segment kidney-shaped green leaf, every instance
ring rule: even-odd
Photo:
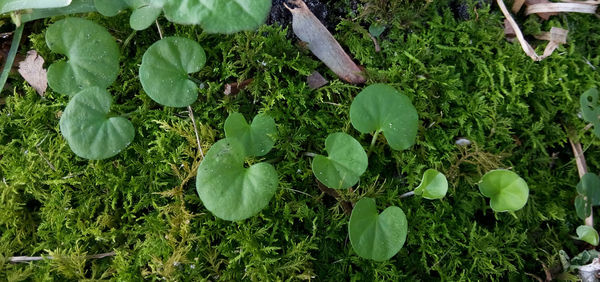
[[[147,28],[152,25],[161,13],[164,5],[165,0],[125,0],[129,6],[133,9],[133,11],[130,17],[130,25],[132,29],[137,30],[143,30]]]
[[[521,209],[526,203],[528,199],[529,191],[527,183],[515,173],[511,171],[502,169],[488,171],[482,178],[479,184],[480,192],[485,196],[490,198],[490,205],[493,210],[497,212],[514,211]]]
[[[408,148],[414,144],[416,137],[418,126],[418,113],[408,97],[400,93],[390,86],[383,84],[375,84],[367,87],[359,93],[352,103],[350,109],[350,116],[351,122],[355,129],[363,133],[382,131],[392,149],[397,150],[403,150]]]
[[[0,14],[6,13],[19,10],[32,9],[39,9],[54,8],[65,7],[69,5],[72,0],[43,0],[45,1],[39,0],[4,0],[0,2]]]
[[[378,261],[383,261],[391,258],[401,249],[406,240],[408,224],[406,217],[401,208],[394,206],[388,207],[379,215],[373,198],[364,198],[357,202],[353,209],[348,226],[350,240],[354,250],[361,257]]]
[[[329,156],[316,155],[312,163],[312,167],[313,173],[319,181],[329,188],[338,189],[346,189],[354,185],[358,182],[360,177],[365,171],[368,165],[368,158],[362,145],[350,135],[341,132],[330,134],[325,141],[325,148]]]
[[[257,163],[248,168],[244,167],[244,147],[236,141],[225,138],[217,142],[211,147],[206,156],[198,168],[197,174],[196,185],[199,196],[206,208],[219,218],[232,221],[246,219],[256,214],[266,206],[275,193],[278,186],[278,176],[273,166],[267,163]]]
[[[84,90],[72,97],[62,115],[59,123],[61,132],[67,141],[73,152],[80,157],[93,160],[97,160],[109,158],[117,154],[126,147],[133,140],[135,131],[130,121],[122,117],[108,117],[111,104],[111,96],[106,90],[95,87],[91,87]]]
[[[114,82],[119,72],[119,49],[115,40],[105,28],[91,21],[78,18],[66,18],[51,25],[46,33],[46,41],[50,50],[67,56],[70,60],[53,63],[48,69],[48,84],[57,92],[71,96],[88,87],[97,86],[101,88],[106,88]]]
[[[578,239],[586,242],[592,245],[597,246],[599,243],[599,236],[596,230],[592,227],[584,225],[580,225],[576,230],[577,236],[578,234]]]
[[[422,195],[423,198],[430,199],[439,199],[443,198],[446,194],[448,189],[448,183],[446,178],[443,174],[438,171],[434,169],[428,169],[423,175],[422,182],[414,191],[416,195]]]
[[[116,15],[122,10],[128,7],[127,3],[123,0],[94,0],[94,4],[98,12],[105,16],[111,17]]]
[[[600,205],[600,177],[594,173],[589,172],[582,176],[576,187],[578,193],[584,196],[588,199],[590,205],[595,206]]]
[[[231,113],[224,123],[225,136],[229,139],[236,139],[245,147],[245,156],[264,156],[271,150],[274,144],[273,136],[275,135],[277,131],[275,122],[273,118],[265,114],[256,115],[253,120],[251,125],[249,125],[242,114],[238,113]]]
[[[167,0],[164,6],[164,10],[166,18],[173,22],[181,24],[200,24],[204,30],[211,33],[223,33],[227,34],[245,30],[252,30],[264,23],[271,8],[271,0],[187,0],[183,1],[179,0]]]
[[[174,107],[184,107],[193,103],[198,98],[198,87],[195,82],[189,79],[188,74],[198,72],[204,65],[206,61],[206,56],[202,47],[196,42],[187,38],[177,37],[168,37],[156,42],[147,50],[143,56],[139,74],[140,80],[144,90],[153,100],[162,105]]]
[[[51,88],[60,93],[71,96],[88,87],[97,86],[101,88],[106,88],[114,82],[119,72],[119,49],[114,39],[105,28],[91,21],[79,18],[66,18],[51,25],[48,29],[46,35],[46,41],[49,48],[53,51],[67,56],[70,60],[57,62],[50,66],[47,73],[48,81]]]
[[[600,138],[600,103],[598,90],[595,87],[586,91],[581,95],[580,100],[581,107],[582,113],[583,118],[588,122],[592,123],[594,127],[594,134]]]

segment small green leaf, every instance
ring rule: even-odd
[[[248,168],[244,168],[244,147],[235,140],[231,140],[226,138],[219,141],[212,146],[198,168],[197,174],[196,185],[199,196],[206,208],[219,218],[232,221],[243,220],[256,214],[266,207],[276,191],[278,186],[278,176],[273,166],[267,163],[257,163]]]
[[[80,157],[93,160],[99,160],[109,158],[115,155],[128,146],[134,137],[135,131],[130,121],[122,117],[108,117],[112,99],[110,95],[106,90],[95,87],[91,87],[84,90],[72,97],[62,115],[59,123],[61,132],[67,141],[73,152]]]
[[[57,8],[64,7],[68,6],[71,2],[71,0],[2,0],[0,3],[0,14],[4,14],[10,12],[19,10],[34,9],[38,9]]]
[[[28,22],[39,19],[64,15],[84,13],[93,12],[97,10],[92,0],[73,0],[69,6],[56,8],[40,9],[34,9],[21,14],[21,19],[23,23]]]
[[[583,220],[590,216],[591,212],[591,202],[587,200],[585,196],[580,194],[575,199],[574,205],[575,203],[576,212],[579,218]]]
[[[585,121],[592,123],[594,127],[594,134],[600,138],[600,103],[598,90],[595,88],[591,88],[585,92],[581,95],[580,100],[582,115]]]
[[[51,65],[47,72],[49,86],[57,92],[71,96],[88,87],[96,86],[104,89],[111,85],[115,80],[119,72],[119,49],[114,39],[105,28],[91,21],[79,18],[66,18],[51,25],[46,32],[46,41],[49,48],[53,51],[67,56],[69,61],[60,61]]]
[[[178,1],[170,0],[165,3],[164,9],[165,15],[168,20],[179,24],[199,24],[206,32],[213,33],[223,33],[228,34],[244,30],[253,30],[264,23],[271,8],[271,0],[196,0]]]
[[[275,135],[277,131],[274,119],[265,114],[260,114],[254,117],[251,125],[248,124],[242,114],[238,113],[231,113],[224,123],[225,135],[228,139],[235,139],[245,147],[245,156],[264,156],[271,150],[274,144],[273,136]]]
[[[490,198],[490,205],[493,210],[497,212],[514,211],[521,209],[526,203],[528,199],[529,191],[527,183],[515,173],[511,171],[502,169],[490,171],[483,176],[479,184],[480,192],[485,196]]]
[[[116,15],[122,10],[123,10],[128,7],[127,3],[124,2],[124,0],[94,0],[94,4],[98,12],[104,16],[111,17]]]
[[[359,201],[355,205],[350,218],[348,229],[350,240],[354,250],[361,257],[378,261],[382,261],[387,260],[394,256],[403,246],[406,240],[408,224],[405,214],[399,207],[393,206],[387,208],[380,214],[378,214],[374,198],[364,198]]]
[[[378,23],[374,23],[369,26],[369,33],[374,37],[378,37],[385,31],[386,27],[384,25],[376,24]]]
[[[359,142],[349,135],[344,133],[333,133],[328,136],[325,141],[325,148],[329,155],[328,156],[316,155],[312,163],[312,167],[313,173],[319,181],[329,188],[338,189],[346,189],[353,186],[358,182],[360,177],[365,171],[368,165],[368,158],[362,146]]]
[[[579,182],[576,187],[578,193],[584,196],[588,199],[590,205],[596,206],[600,204],[600,177],[593,173],[587,173],[582,176]]]
[[[160,15],[162,11],[164,4],[165,0],[126,0],[127,4],[133,9],[133,11],[130,17],[130,25],[132,29],[137,30],[143,30],[151,26]]]
[[[592,227],[584,225],[580,225],[576,230],[577,236],[578,234],[578,239],[586,242],[592,245],[597,246],[599,242],[599,236],[596,230]]]
[[[363,133],[382,131],[390,146],[395,150],[403,150],[408,148],[414,144],[416,138],[418,126],[418,115],[416,110],[408,97],[400,93],[390,86],[382,84],[375,84],[367,87],[359,93],[352,103],[350,109],[350,116],[351,122],[355,129]]]
[[[439,199],[443,198],[446,194],[448,189],[448,185],[446,177],[441,173],[434,169],[428,169],[423,175],[422,182],[414,191],[416,195],[422,195],[422,197],[430,200],[435,199]]]
[[[194,41],[186,38],[178,37],[168,37],[156,42],[150,46],[143,56],[139,74],[140,80],[144,90],[153,100],[162,105],[174,107],[184,107],[189,105],[196,101],[198,96],[198,87],[195,82],[189,79],[188,74],[198,72],[204,65],[206,61],[206,56],[202,47]]]

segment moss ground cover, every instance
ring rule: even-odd
[[[419,127],[415,146],[400,152],[383,145],[383,135],[369,157],[369,167],[354,190],[339,190],[342,199],[355,202],[364,197],[374,198],[380,211],[389,206],[400,206],[405,213],[410,228],[403,249],[389,261],[377,262],[362,259],[352,251],[347,232],[348,216],[339,202],[319,191],[306,152],[324,152],[325,137],[340,130],[354,136],[366,147],[371,141],[371,134],[361,134],[352,127],[348,112],[353,99],[364,87],[342,83],[279,26],[261,26],[258,31],[213,36],[196,27],[174,25],[159,18],[165,36],[180,36],[200,42],[206,53],[207,64],[191,77],[203,82],[198,99],[192,106],[205,149],[226,136],[222,129],[229,113],[238,112],[249,118],[263,112],[274,118],[278,129],[274,149],[255,161],[272,163],[279,175],[279,187],[269,205],[256,216],[237,223],[218,219],[205,209],[195,190],[195,175],[201,160],[192,125],[185,109],[160,106],[144,93],[137,74],[145,50],[160,37],[153,28],[131,34],[128,12],[109,19],[95,14],[84,16],[108,28],[121,48],[121,68],[117,82],[108,88],[114,99],[111,111],[128,115],[136,130],[133,142],[117,156],[104,161],[90,161],[75,157],[59,130],[59,121],[69,97],[51,91],[43,98],[16,76],[10,88],[1,94],[0,114],[0,280],[53,280],[114,279],[133,282],[143,279],[192,280],[354,280],[472,279],[501,280],[526,278],[528,273],[543,277],[543,266],[557,266],[559,249],[573,255],[579,251],[571,237],[580,222],[573,208],[578,178],[566,132],[577,131],[592,173],[600,169],[600,144],[578,116],[580,94],[600,82],[600,23],[594,15],[559,15],[544,23],[533,16],[522,20],[529,36],[554,25],[569,29],[569,42],[548,59],[536,63],[523,54],[519,46],[504,40],[501,13],[488,5],[468,2],[470,19],[457,19],[451,3],[442,1],[425,5],[417,3],[394,4],[398,17],[382,17],[388,27],[380,37],[381,52],[375,52],[367,27],[376,16],[372,10],[350,14],[331,31],[357,63],[365,67],[369,84],[386,83],[408,95],[419,115]],[[493,212],[476,184],[487,170],[512,167],[529,184],[529,202],[515,214]],[[447,175],[449,186],[445,199],[430,201],[418,197],[400,200],[398,196],[417,187],[426,169],[434,168]],[[51,64],[61,57],[47,49],[44,36],[48,24],[62,19],[56,18],[31,25],[32,32],[22,50],[35,49]],[[325,87],[310,91],[304,78],[317,69],[332,81]],[[249,87],[234,96],[223,96],[224,83],[254,78]],[[51,255],[55,259],[23,264],[9,264],[8,257],[19,255]],[[115,256],[99,259],[86,259],[86,255],[115,251]],[[474,144],[463,148],[454,143],[462,136]]]

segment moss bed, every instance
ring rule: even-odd
[[[343,130],[367,146],[372,136],[358,133],[350,124],[348,112],[352,99],[364,87],[344,84],[295,39],[288,28],[264,25],[258,31],[224,35],[205,34],[198,27],[174,25],[160,19],[165,35],[178,35],[198,41],[207,53],[208,63],[195,77],[205,83],[197,102],[192,105],[205,149],[224,136],[223,124],[229,112],[239,111],[249,118],[260,112],[268,113],[279,125],[275,148],[263,159],[273,164],[279,173],[280,187],[268,206],[256,216],[240,222],[221,221],[204,208],[195,190],[195,171],[201,160],[196,148],[193,127],[185,109],[162,107],[151,100],[142,90],[137,75],[143,52],[160,37],[154,27],[134,34],[128,26],[128,12],[109,19],[96,14],[82,15],[107,27],[121,45],[121,74],[109,91],[114,95],[113,111],[128,114],[137,131],[133,143],[117,156],[103,161],[90,161],[75,157],[59,131],[58,120],[69,98],[51,91],[43,98],[15,74],[0,99],[0,280],[101,280],[252,281],[305,280],[333,281],[410,280],[526,280],[544,276],[544,266],[554,273],[560,272],[559,250],[574,255],[586,247],[571,238],[580,222],[573,206],[578,175],[567,133],[575,134],[583,145],[590,171],[597,172],[600,166],[599,140],[583,130],[586,124],[578,117],[580,93],[600,83],[600,22],[596,15],[562,14],[543,22],[536,16],[519,18],[528,37],[555,26],[570,29],[568,42],[542,62],[535,62],[525,55],[518,44],[508,42],[503,35],[503,16],[495,5],[482,2],[389,2],[353,3],[342,1],[346,17],[334,24],[333,34],[368,75],[368,83],[388,83],[409,96],[419,113],[418,142],[407,151],[393,151],[381,141],[369,158],[369,168],[354,191],[341,191],[341,198],[354,202],[365,196],[376,198],[379,209],[396,204],[408,215],[409,232],[405,246],[389,261],[375,262],[357,257],[349,242],[347,228],[348,218],[339,201],[323,193],[317,187],[306,152],[323,152],[326,135]],[[526,207],[514,213],[494,213],[476,186],[483,173],[494,168],[511,168],[528,182],[531,194]],[[416,197],[399,199],[399,195],[416,188],[425,169],[435,168],[447,175],[451,187],[443,200],[429,201]],[[44,30],[59,17],[31,24],[28,39],[21,44],[21,53],[34,48],[46,59],[46,66],[60,58],[45,46]],[[376,52],[366,29],[377,18],[389,26],[380,38],[381,52]],[[331,82],[318,90],[309,90],[305,78],[317,69]],[[235,96],[223,96],[224,84],[254,78],[253,83]],[[9,256],[51,256],[55,259],[21,264],[8,263]],[[96,260],[85,256],[113,251],[116,255]],[[456,146],[455,141],[463,136],[474,143],[466,147]],[[539,53],[544,47],[541,41],[533,40]],[[15,28],[5,19],[2,30]]]

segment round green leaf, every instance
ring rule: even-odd
[[[271,8],[271,0],[190,0],[186,1],[174,0],[169,0],[165,3],[164,10],[166,18],[170,21],[181,24],[199,24],[206,32],[215,33],[223,33],[227,34],[245,30],[253,30],[264,23]]]
[[[62,115],[59,123],[61,132],[67,141],[71,149],[76,155],[86,159],[97,160],[109,158],[115,155],[128,146],[134,137],[134,129],[130,121],[122,117],[108,117],[111,104],[111,96],[106,90],[96,87],[92,87],[84,90],[72,97]]]
[[[422,182],[414,191],[416,195],[422,195],[422,197],[430,200],[435,199],[439,199],[443,198],[446,194],[448,189],[448,183],[446,177],[441,173],[434,169],[428,169],[423,175]]]
[[[114,39],[105,28],[91,21],[79,18],[66,18],[51,25],[48,29],[46,35],[46,41],[49,48],[54,52],[66,55],[70,60],[57,62],[51,65],[47,72],[49,86],[57,92],[71,96],[86,88],[94,86],[106,88],[114,82],[119,72],[119,49]]]
[[[578,193],[584,196],[588,199],[590,205],[596,206],[600,204],[600,177],[594,173],[587,173],[582,176],[576,187]]]
[[[267,163],[257,163],[248,168],[244,168],[244,151],[243,146],[235,141],[226,138],[219,141],[211,147],[198,169],[196,184],[198,194],[206,208],[219,218],[232,221],[241,220],[248,218],[256,214],[266,206],[275,193],[278,186],[278,176],[273,166]]]
[[[580,98],[581,109],[583,118],[588,122],[592,123],[594,127],[594,134],[600,138],[600,103],[598,90],[596,88],[592,88],[583,93]]]
[[[226,120],[224,126],[225,134],[228,139],[235,139],[245,147],[245,156],[264,156],[271,150],[274,144],[273,136],[275,135],[277,131],[274,119],[265,114],[260,114],[254,117],[251,126],[247,123],[243,115],[239,113],[232,113]]]
[[[204,65],[206,61],[206,56],[202,47],[194,41],[186,38],[178,37],[168,37],[154,43],[143,55],[142,62],[139,73],[140,80],[144,90],[153,100],[162,105],[174,107],[185,107],[195,102],[198,96],[198,85],[188,78],[188,74],[198,72]]]
[[[124,2],[124,0],[94,0],[94,4],[96,8],[99,13],[105,16],[110,17],[117,15],[120,11],[128,7],[127,3]]]
[[[400,93],[390,86],[382,84],[375,84],[367,87],[359,93],[352,103],[350,109],[350,116],[351,122],[355,129],[363,133],[382,131],[390,146],[395,150],[403,150],[408,148],[414,144],[416,138],[418,126],[418,115],[416,110],[408,97]]]
[[[527,183],[515,173],[511,171],[502,169],[490,171],[483,176],[479,184],[480,192],[485,196],[490,198],[490,205],[493,210],[497,212],[514,211],[521,209],[526,203],[528,199],[529,191]]]
[[[580,219],[584,220],[591,215],[591,210],[592,206],[590,202],[585,196],[580,194],[576,197],[574,202],[577,214]]]
[[[349,135],[344,133],[333,133],[328,136],[325,141],[325,148],[329,156],[316,155],[312,163],[312,170],[317,179],[327,187],[335,189],[346,189],[353,186],[358,182],[360,177],[365,171],[368,165],[368,158],[363,147],[359,142]]]
[[[592,245],[597,246],[599,243],[599,236],[596,230],[592,227],[584,225],[580,225],[576,230],[577,236],[578,234],[578,239],[586,242]]]
[[[372,36],[377,37],[378,37],[385,31],[386,27],[384,25],[376,24],[378,23],[374,23],[369,26],[369,32]]]
[[[147,28],[152,25],[161,13],[165,0],[126,0],[127,4],[133,9],[133,11],[130,17],[130,25],[132,29],[137,30],[143,30]]]
[[[349,223],[348,228],[350,240],[354,250],[361,257],[378,261],[382,261],[387,260],[394,256],[402,247],[406,240],[408,224],[406,217],[401,208],[394,206],[388,207],[380,214],[378,214],[374,198],[364,198],[356,203],[352,212]]]

